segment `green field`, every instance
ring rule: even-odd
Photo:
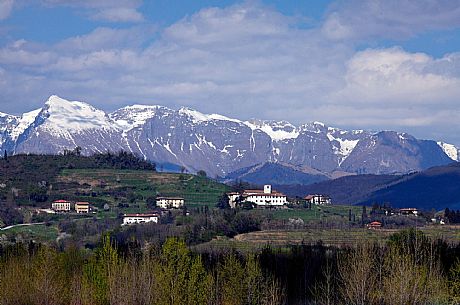
[[[311,209],[305,208],[295,208],[275,210],[255,210],[251,211],[256,215],[262,215],[266,216],[269,215],[274,218],[272,219],[285,220],[301,218],[305,223],[314,222],[320,221],[324,223],[333,222],[348,222],[349,218],[349,210],[356,215],[356,222],[361,218],[362,207],[358,206],[319,206],[313,205]]]
[[[9,230],[0,231],[0,236],[4,236],[7,240],[11,240],[13,238],[17,241],[28,241],[32,240],[36,242],[40,242],[45,243],[55,241],[58,236],[58,230],[56,226],[50,225],[40,224],[35,225],[25,226],[19,226],[8,229]]]

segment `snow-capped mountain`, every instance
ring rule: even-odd
[[[222,176],[236,170],[267,162],[276,162],[314,168],[323,172],[344,171],[356,173],[403,173],[457,161],[460,155],[456,147],[446,143],[416,139],[408,134],[386,131],[376,133],[360,130],[350,131],[329,127],[319,121],[296,126],[285,121],[273,121],[255,120],[243,121],[226,117],[218,114],[204,114],[189,108],[175,110],[160,106],[133,105],[122,108],[111,113],[106,113],[86,103],[66,100],[56,96],[51,96],[42,108],[19,116],[0,113],[0,148],[11,153],[60,153],[64,150],[80,146],[84,154],[109,151],[130,151],[152,161],[182,165],[192,171],[203,169],[209,174]]]

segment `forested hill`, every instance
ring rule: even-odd
[[[291,196],[300,196],[302,197],[308,194],[326,194],[330,196],[335,204],[354,204],[360,201],[371,193],[391,183],[399,180],[402,176],[392,175],[356,175],[342,177],[332,180],[324,181],[309,185],[279,185],[275,188]]]
[[[145,161],[130,153],[122,152],[115,154],[111,153],[97,154],[90,156],[82,156],[76,151],[70,151],[63,155],[19,155],[4,157],[0,160],[0,201],[5,199],[8,191],[12,188],[18,188],[23,190],[27,190],[31,193],[42,184],[52,182],[60,173],[64,169],[89,169],[93,168],[102,169],[117,169],[148,170],[155,171],[155,164]]]
[[[292,195],[302,196],[315,193],[328,194],[332,199],[334,203],[341,204],[361,204],[370,205],[374,203],[388,203],[395,207],[414,207],[429,210],[434,209],[438,210],[446,208],[460,209],[460,163],[456,162],[446,166],[433,167],[421,172],[401,176],[383,175],[365,175],[349,176],[305,186],[277,186],[278,189]]]

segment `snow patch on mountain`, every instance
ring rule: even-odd
[[[327,132],[327,137],[332,144],[334,152],[334,154],[341,156],[339,160],[339,165],[341,165],[346,158],[350,155],[358,143],[360,139],[353,140],[345,139],[335,136],[330,132]],[[338,130],[332,129],[329,130],[332,131],[336,131]],[[333,142],[338,142],[338,146]]]
[[[109,117],[117,124],[119,128],[126,132],[130,130],[144,125],[147,121],[155,116],[159,109],[167,109],[161,106],[139,105],[130,105],[132,106],[127,106],[109,114]]]
[[[54,95],[49,98],[41,112],[40,115],[46,117],[45,129],[52,130],[60,134],[69,132],[78,133],[90,129],[94,129],[98,130],[102,129],[111,130],[116,129],[113,123],[107,115],[103,111],[99,110],[88,104],[76,101],[68,101],[57,96]]]
[[[179,114],[187,117],[193,121],[195,123],[197,123],[210,120],[208,119],[210,118],[206,115],[202,113],[192,109],[185,107],[181,107],[178,112]]]
[[[229,118],[225,116],[218,114],[205,114],[195,110],[185,107],[181,107],[178,111],[179,114],[187,117],[193,121],[194,123],[198,123],[215,120],[222,121],[228,121],[237,123],[241,124],[242,123],[240,120]]]
[[[253,130],[260,130],[267,134],[273,141],[278,141],[297,138],[299,136],[299,132],[297,128],[293,125],[287,122],[283,121],[279,122],[273,121],[252,120],[244,122],[244,123]]]
[[[32,124],[33,124],[36,118],[41,111],[41,109],[36,110],[25,113],[19,118],[18,119],[18,123],[12,130],[10,134],[12,141],[16,141],[21,134]]]
[[[304,124],[300,126],[300,130],[304,131],[305,132],[310,132],[318,134],[325,131],[326,128],[324,123],[316,121],[314,122],[312,122]]]
[[[456,147],[454,145],[438,141],[437,144],[441,147],[448,157],[455,161],[459,161],[459,149]]]

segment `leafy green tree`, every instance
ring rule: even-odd
[[[246,300],[245,304],[252,305],[256,305],[260,304],[262,297],[262,292],[264,288],[264,279],[261,268],[258,261],[256,255],[252,254],[247,257],[245,268],[245,275],[244,281],[247,291]]]
[[[111,277],[115,276],[114,271],[119,263],[119,259],[116,247],[111,241],[108,233],[102,237],[102,246],[96,250],[96,253],[84,267],[83,282],[83,286],[86,291],[90,291],[94,304],[103,305],[108,304],[109,300],[109,284]]]
[[[176,238],[169,238],[163,246],[160,258],[160,265],[161,263],[159,278],[159,305],[180,305],[187,304],[188,279],[191,262],[189,251],[184,242]]]
[[[219,272],[220,288],[222,303],[224,305],[240,305],[244,304],[246,297],[247,288],[244,281],[245,277],[245,271],[241,263],[234,254],[230,254],[225,258],[223,263],[220,265]]]
[[[450,268],[449,273],[449,281],[450,293],[453,299],[453,303],[457,304],[460,303],[460,258],[457,258],[457,259],[453,266]]]
[[[212,284],[212,278],[207,274],[199,255],[193,259],[190,268],[188,284],[187,290],[188,302],[189,305],[204,305],[208,304],[208,300],[209,298],[208,293],[209,289]]]

